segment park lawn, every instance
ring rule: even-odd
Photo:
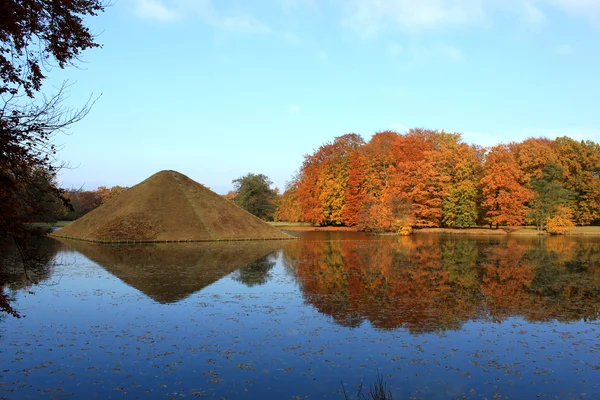
[[[55,222],[40,222],[28,224],[33,227],[45,228],[62,227],[66,226],[72,222],[73,221],[59,221]]]
[[[570,234],[575,235],[600,235],[600,226],[578,226],[570,229]]]
[[[577,226],[570,229],[568,234],[571,235],[596,235],[596,236],[600,235],[600,226]],[[512,235],[535,235],[539,234],[535,226],[526,226],[528,227],[523,227],[515,230],[510,233]]]
[[[540,231],[538,231],[536,226],[524,226],[519,228],[518,228],[510,232],[511,235],[525,235],[523,236],[532,235],[540,235]],[[545,234],[545,230],[544,232],[541,234]]]
[[[271,225],[278,228],[289,227],[310,227],[314,226],[314,224],[307,222],[294,222],[279,221],[275,222],[267,222]]]

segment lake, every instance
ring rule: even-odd
[[[40,250],[41,264],[26,274],[40,283],[31,286],[21,269],[5,273],[4,291],[14,297],[13,305],[24,317],[0,316],[0,398],[122,398],[333,399],[354,398],[361,383],[367,387],[381,377],[396,398],[459,399],[531,398],[600,399],[600,237],[460,237],[417,235],[406,237],[374,237],[355,232],[289,232],[300,238],[290,241],[136,245],[107,245],[47,239]]]

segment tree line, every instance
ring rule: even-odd
[[[267,175],[250,173],[232,181],[233,190],[223,196],[256,216],[267,221],[310,222],[318,225],[353,226],[365,231],[410,233],[413,228],[426,227],[464,228],[483,225],[512,227],[530,224],[552,233],[563,233],[574,225],[600,224],[600,145],[590,141],[578,141],[565,137],[555,139],[533,138],[487,148],[464,143],[460,134],[421,129],[412,129],[404,134],[391,131],[378,132],[366,143],[358,134],[347,134],[321,146],[312,154],[306,155],[299,172],[293,177],[282,196]],[[39,221],[74,220],[117,196],[128,188],[119,186],[109,188],[101,186],[94,190],[62,189],[70,208],[59,201],[49,201],[44,213],[37,215]]]
[[[571,226],[596,224],[600,223],[600,145],[591,141],[579,141],[566,137],[554,139],[535,138],[488,147],[466,144],[459,133],[422,129],[412,129],[404,134],[388,131],[376,133],[368,143],[358,134],[346,134],[324,144],[313,153],[306,155],[299,171],[287,186],[276,214],[276,219],[295,222],[305,221],[320,225],[354,226],[367,231],[409,233],[414,227],[441,227],[464,228],[479,225],[511,227],[532,224],[551,233],[562,233]]]

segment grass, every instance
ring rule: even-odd
[[[72,222],[73,221],[59,221],[55,222],[40,222],[28,224],[33,227],[45,228],[62,227],[66,226]]]
[[[415,231],[418,232],[425,233],[460,234],[485,235],[504,234],[522,236],[528,236],[547,235],[545,231],[539,232],[535,226],[531,226],[513,227],[509,230],[508,227],[490,228],[486,226],[481,226],[479,227],[472,227],[463,229],[441,228],[426,228]],[[600,226],[582,226],[571,228],[567,235],[579,235],[600,236]]]
[[[366,394],[362,392],[365,388],[363,381],[360,382],[355,397],[350,397],[343,386],[343,393],[345,400],[350,400],[354,398],[358,400],[393,400],[393,396],[390,390],[384,380],[382,375],[378,371],[376,381],[368,387],[368,391]]]
[[[568,235],[600,235],[600,226],[578,226],[576,227],[570,228]],[[535,226],[527,226],[525,227],[519,228],[511,232],[511,235],[539,235],[540,233]],[[546,234],[545,230],[542,234]]]
[[[570,234],[591,235],[600,235],[600,226],[578,226],[580,227],[575,227],[570,229]]]
[[[275,222],[268,222],[270,225],[279,228],[283,227],[300,226],[305,226],[309,227],[314,226],[312,223],[306,222],[294,222],[279,221]]]

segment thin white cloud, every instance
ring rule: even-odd
[[[279,0],[280,5],[283,10],[287,13],[292,13],[301,8],[308,9],[312,11],[317,11],[319,8],[316,0]]]
[[[454,46],[448,45],[441,45],[435,47],[432,49],[434,53],[437,53],[448,59],[452,61],[459,62],[465,62],[466,58],[463,52],[458,48]]]
[[[289,31],[287,32],[283,32],[282,35],[283,39],[288,42],[291,43],[298,44],[296,43],[301,43],[302,41],[301,37],[300,37],[294,33]]]
[[[343,8],[343,23],[366,37],[373,36],[384,31],[393,30],[411,33],[422,33],[487,25],[501,14],[515,15],[527,24],[538,25],[547,20],[547,12],[556,10],[600,22],[600,0],[348,0]]]
[[[181,18],[181,14],[177,10],[166,7],[160,0],[135,0],[134,8],[133,11],[135,15],[143,19],[165,22],[175,21]]]
[[[211,21],[213,26],[229,31],[233,31],[250,33],[263,34],[270,33],[271,29],[267,26],[257,21],[253,17],[247,16],[233,16],[235,17],[216,18]]]
[[[405,125],[401,123],[395,122],[390,124],[389,125],[389,129],[402,133],[406,132],[410,129]]]
[[[521,16],[524,22],[530,24],[537,24],[542,23],[545,19],[545,15],[535,4],[530,1],[524,1],[521,5],[521,11],[520,9]]]
[[[584,16],[596,19],[600,18],[600,0],[541,0],[541,2],[551,5],[555,7],[563,10],[570,13]]]
[[[301,107],[297,105],[292,105],[288,107],[288,111],[292,113],[295,113],[300,111],[301,109]]]
[[[329,62],[329,56],[327,52],[323,51],[319,51],[316,56],[318,61],[321,63],[325,64]]]
[[[219,12],[215,8],[210,0],[133,0],[133,13],[139,18],[164,22],[172,22],[186,18],[199,18],[205,23],[219,30],[227,32],[238,32],[256,34],[264,34],[273,32],[269,27],[252,16],[247,14],[239,13],[229,15]]]
[[[466,62],[467,59],[462,50],[454,46],[446,44],[437,44],[433,45],[415,45],[410,48],[410,54],[416,64],[427,62],[433,59],[441,59],[454,62]]]
[[[573,47],[567,44],[562,44],[557,46],[554,49],[555,53],[561,55],[569,55],[573,54]]]
[[[439,30],[450,27],[457,27],[468,26],[481,23],[484,19],[485,14],[482,0],[353,0],[347,3],[344,12],[344,23],[360,32],[366,36],[371,36],[389,27],[411,32],[419,32],[427,30]]]
[[[392,43],[387,46],[386,50],[389,55],[394,56],[398,55],[402,53],[405,47],[397,43]]]

